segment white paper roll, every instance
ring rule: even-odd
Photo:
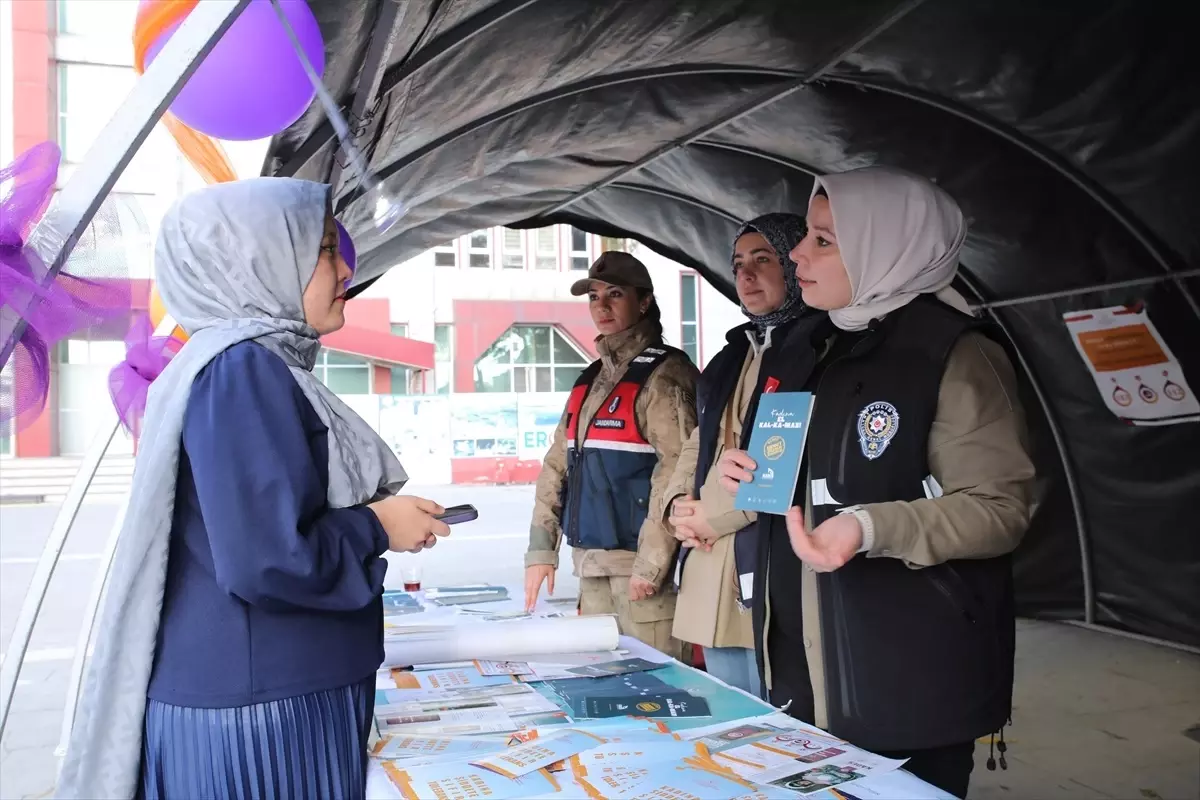
[[[386,637],[384,668],[480,659],[499,660],[519,660],[559,653],[573,653],[616,650],[620,641],[616,617],[609,615],[582,616],[497,622],[466,622],[451,629]]]

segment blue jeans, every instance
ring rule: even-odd
[[[721,647],[717,648],[703,647],[706,668],[707,672],[725,683],[743,690],[761,699],[761,688],[755,654],[755,650],[738,647]]]

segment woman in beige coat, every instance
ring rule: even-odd
[[[674,623],[674,637],[703,647],[707,670],[718,679],[756,695],[761,694],[750,609],[753,558],[735,557],[735,553],[756,553],[756,515],[734,509],[732,497],[720,490],[715,464],[725,449],[743,447],[762,392],[772,390],[775,362],[804,310],[793,264],[786,255],[805,235],[804,219],[796,214],[766,214],[743,225],[734,242],[732,265],[741,306],[749,321],[728,333],[728,343],[702,373],[697,392],[699,424],[684,447],[665,495],[672,500],[662,512],[682,545],[678,578],[681,588]]]

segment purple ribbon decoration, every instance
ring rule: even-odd
[[[148,314],[143,313],[136,316],[125,339],[126,358],[110,371],[109,378],[109,392],[121,423],[131,434],[137,436],[145,411],[148,393],[151,384],[162,372],[176,353],[183,347],[184,343],[171,336],[153,336],[154,327]]]
[[[52,280],[47,281],[48,267],[25,241],[52,200],[62,153],[53,142],[40,143],[22,154],[11,164],[0,168],[0,321],[0,336],[6,341],[22,318],[26,328],[15,344],[8,364],[0,364],[6,374],[0,385],[0,427],[15,419],[17,432],[39,417],[48,398],[52,346],[76,333],[128,315],[130,304],[130,282],[126,279],[92,281],[63,270]]]

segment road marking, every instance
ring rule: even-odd
[[[58,560],[64,562],[95,561],[102,558],[102,554],[65,554],[60,556]],[[11,557],[7,558],[0,558],[0,566],[13,565],[21,565],[36,564],[40,561],[40,557]]]

